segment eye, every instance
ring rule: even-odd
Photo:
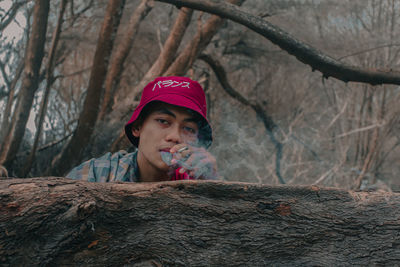
[[[169,123],[167,120],[158,118],[158,119],[155,120],[161,124],[166,125],[170,124]]]
[[[184,129],[185,131],[190,133],[191,134],[196,134],[197,130],[196,132],[196,129],[192,128],[193,127],[184,126]]]

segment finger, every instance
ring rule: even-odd
[[[178,169],[180,166],[179,162],[175,159],[172,159],[171,162],[170,168],[174,169]]]
[[[182,155],[180,154],[182,153],[173,153],[172,156],[172,158],[176,160],[178,163],[181,162],[185,161],[188,157],[190,155],[186,154],[186,158]]]

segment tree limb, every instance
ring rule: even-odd
[[[312,70],[317,70],[321,72],[324,78],[332,77],[345,82],[358,82],[367,83],[372,85],[385,84],[395,84],[400,85],[400,72],[389,70],[370,70],[344,64],[305,43],[298,40],[286,32],[261,18],[248,13],[235,6],[222,1],[196,0],[157,0],[157,1],[169,3],[178,6],[182,6],[204,11],[210,13],[229,19],[245,26],[263,36],[279,47],[295,57],[304,64],[311,66]]]
[[[59,13],[56,27],[54,30],[49,53],[49,56],[46,68],[46,85],[43,96],[40,106],[38,114],[39,114],[39,120],[37,126],[36,132],[34,137],[34,141],[31,152],[25,162],[25,166],[22,168],[21,177],[26,177],[31,169],[34,160],[41,135],[43,126],[44,119],[46,114],[51,87],[54,81],[53,73],[54,69],[55,57],[56,52],[63,22],[63,18],[65,9],[66,8],[67,0],[61,0]]]
[[[195,36],[193,38],[185,47],[182,51],[168,68],[164,74],[166,76],[176,75],[180,76],[184,75],[191,66],[198,56],[207,46],[210,42],[213,37],[222,25],[224,21],[223,19],[217,16],[211,16],[202,26],[201,21]],[[240,6],[246,0],[228,0],[229,4],[234,5]]]
[[[125,29],[124,37],[122,39],[117,45],[113,52],[108,72],[105,80],[104,89],[104,94],[102,100],[101,106],[98,117],[98,120],[103,120],[105,115],[109,111],[111,103],[112,97],[119,86],[124,64],[126,59],[127,59],[133,43],[136,38],[139,28],[141,23],[153,8],[154,2],[149,0],[142,0],[139,5],[135,10],[132,15],[129,21],[127,29]]]
[[[150,183],[93,183],[61,178],[37,178],[33,179],[12,179],[0,181],[0,265],[5,266],[396,266],[400,260],[400,223],[398,219],[400,212],[400,194],[383,192],[357,192],[313,186],[304,187],[284,186],[275,187],[255,184],[214,181],[189,181]],[[143,262],[152,262],[156,265],[144,265]]]

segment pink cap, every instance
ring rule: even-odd
[[[133,145],[138,146],[139,138],[133,136],[131,129],[133,123],[138,119],[143,108],[149,103],[153,101],[160,101],[174,105],[188,108],[200,114],[204,121],[205,127],[199,131],[199,138],[207,148],[212,143],[212,131],[206,116],[207,110],[205,94],[200,84],[186,77],[171,76],[169,77],[159,77],[145,86],[141,98],[140,102],[129,121],[125,126],[125,133]]]

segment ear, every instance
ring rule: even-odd
[[[140,127],[136,125],[132,125],[131,131],[132,131],[133,136],[139,138],[140,136]]]

